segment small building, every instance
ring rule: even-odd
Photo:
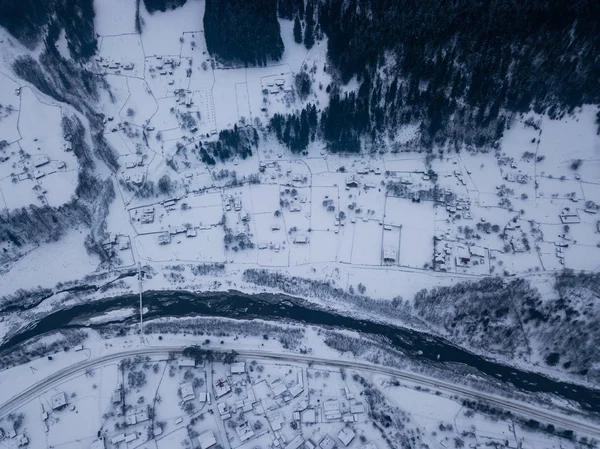
[[[134,432],[134,433],[126,435],[124,440],[126,443],[130,443],[137,439],[138,437],[136,432]]]
[[[207,431],[200,435],[198,438],[200,446],[201,449],[207,449],[213,446],[217,443],[214,433],[211,431]]]
[[[186,231],[186,237],[191,238],[196,237],[197,235],[197,231],[193,228],[188,228]]]
[[[384,263],[396,263],[397,259],[397,253],[396,248],[390,246],[386,246],[384,249],[383,258]]]
[[[67,405],[67,398],[65,393],[63,392],[62,392],[52,396],[51,401],[51,405],[53,410],[59,410],[63,408]]]
[[[348,446],[352,441],[355,437],[355,432],[351,429],[347,427],[345,427],[339,432],[337,436],[340,441],[346,446]]]
[[[232,364],[231,365],[230,370],[231,374],[242,374],[246,372],[245,362],[237,362]]]

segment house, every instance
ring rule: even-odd
[[[337,435],[339,440],[346,446],[348,446],[352,441],[355,437],[355,432],[351,429],[346,427],[341,430]]]
[[[245,368],[245,362],[236,362],[238,363],[233,363],[230,368],[231,375],[232,374],[241,374],[245,373],[246,369]]]
[[[456,252],[456,264],[459,266],[465,266],[469,263],[471,258],[471,254],[467,248],[465,246],[461,245],[457,245]]]
[[[525,248],[524,244],[521,239],[516,238],[512,237],[510,241],[510,243],[512,247],[514,252],[524,252]]]
[[[207,449],[215,445],[216,445],[217,442],[213,432],[211,431],[207,431],[200,435],[198,438],[201,449]]]
[[[354,175],[349,175],[346,179],[346,186],[350,188],[358,188],[359,185],[358,181]]]
[[[281,378],[278,378],[271,382],[270,387],[275,397],[282,395],[287,389],[284,383]]]
[[[165,245],[170,243],[171,241],[171,237],[169,233],[163,233],[158,236],[158,243],[161,245]]]
[[[296,384],[290,388],[289,391],[292,396],[294,398],[300,395],[304,390],[303,386],[299,384]]]
[[[195,395],[192,383],[190,382],[185,382],[180,385],[180,389],[182,400],[184,403],[194,399]]]
[[[304,440],[301,435],[298,435],[288,443],[285,447],[285,449],[298,449],[303,445],[304,441]]]
[[[340,407],[339,402],[334,399],[330,399],[323,402],[323,407],[326,419],[330,420],[339,419],[341,418]]]
[[[116,389],[112,394],[111,399],[113,404],[118,404],[121,402],[122,398],[122,390],[120,389]]]
[[[228,383],[226,379],[221,378],[216,381],[214,385],[215,393],[215,398],[219,398],[223,396],[231,391],[231,388]]]
[[[242,443],[248,440],[254,436],[254,432],[248,423],[247,421],[236,427],[236,432]]]
[[[137,423],[137,419],[135,413],[128,413],[125,418],[125,421],[128,426],[131,426],[136,424]]]
[[[306,235],[302,235],[302,234],[294,237],[294,243],[297,244],[307,244],[308,242],[308,238]]]
[[[186,367],[195,367],[196,363],[195,359],[186,357],[182,357],[178,359],[178,366],[179,368]]]
[[[484,258],[486,254],[486,252],[485,248],[480,247],[476,246],[470,246],[469,249],[470,255]]]
[[[49,157],[46,155],[34,155],[33,160],[33,165],[37,168],[45,165],[49,163],[50,161]]]
[[[63,408],[67,405],[67,398],[65,393],[63,392],[62,392],[52,396],[51,401],[51,405],[53,410],[59,410]]]
[[[19,447],[27,446],[29,443],[29,441],[28,437],[23,434],[19,434],[16,439]]]
[[[126,438],[124,433],[122,433],[112,438],[111,443],[114,445],[116,445],[126,440],[124,439]]]
[[[577,212],[578,211],[572,212],[569,211],[567,212],[564,211],[560,216],[561,222],[564,224],[575,224],[580,223],[580,219]]]
[[[361,403],[357,403],[353,405],[352,405],[350,409],[351,413],[354,414],[364,413],[365,411],[364,405]]]
[[[332,449],[335,447],[335,443],[332,438],[327,435],[320,441],[319,446],[322,449]]]

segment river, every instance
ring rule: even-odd
[[[431,362],[449,364],[464,364],[478,371],[483,375],[490,376],[526,392],[552,393],[565,399],[579,403],[582,409],[600,413],[600,391],[572,383],[555,380],[541,374],[518,369],[477,355],[453,345],[446,340],[421,332],[341,315],[334,312],[310,307],[304,301],[270,295],[249,295],[238,293],[197,294],[183,291],[151,291],[144,293],[144,307],[149,310],[143,315],[146,320],[162,317],[210,316],[240,319],[258,319],[276,321],[286,320],[299,323],[358,331],[372,336],[386,339],[390,344],[410,357],[424,359]],[[7,340],[0,348],[0,353],[41,334],[66,328],[79,327],[89,317],[113,310],[137,306],[139,297],[135,295],[125,295],[54,311]],[[124,321],[133,323],[136,317],[128,317]]]

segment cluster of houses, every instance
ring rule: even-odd
[[[273,95],[279,94],[281,92],[293,92],[293,87],[285,82],[285,79],[281,78],[275,78],[274,80],[270,80],[266,82],[263,88],[263,93],[267,93]]]
[[[108,69],[112,71],[116,74],[120,74],[121,70],[130,71],[134,69],[134,63],[123,63],[115,61],[112,61],[107,58],[105,58],[98,56],[95,61],[100,64],[103,68]]]
[[[488,258],[487,249],[479,246],[466,244],[462,243],[444,242],[436,236],[436,240],[443,243],[436,247],[434,255],[434,270],[445,272],[451,268],[453,259],[456,267],[467,268],[476,265],[483,265]]]

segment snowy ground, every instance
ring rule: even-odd
[[[266,268],[309,279],[331,282],[332,286],[355,291],[361,286],[367,296],[390,300],[399,296],[409,301],[419,290],[492,275],[518,275],[546,286],[554,273],[565,268],[595,272],[600,270],[600,138],[596,133],[595,108],[587,106],[560,121],[533,114],[518,117],[505,134],[498,153],[472,154],[465,151],[429,161],[417,153],[351,156],[326,154],[321,141],[311,142],[307,156],[296,156],[262,131],[274,113],[292,113],[310,102],[325,108],[331,75],[324,71],[327,41],[320,41],[309,51],[293,41],[291,21],[280,20],[285,49],[282,60],[261,68],[220,67],[206,52],[202,22],[204,1],[190,0],[180,9],[151,15],[142,8],[143,34],[134,31],[135,1],[107,0],[97,9],[96,30],[99,35],[99,54],[88,67],[106,78],[114,99],[105,94],[97,107],[107,118],[103,134],[119,155],[120,170],[113,177],[118,191],[106,221],[115,255],[109,268],[84,249],[85,230],[75,228],[56,244],[15,246],[9,241],[1,241],[0,294],[5,295],[39,286],[54,288],[58,282],[77,281],[92,273],[116,277],[121,270],[146,265],[159,274],[144,281],[143,289],[165,289],[266,291],[241,279],[245,268]],[[77,185],[77,159],[68,148],[61,129],[61,119],[74,110],[51,99],[12,75],[8,58],[20,49],[14,48],[2,55],[0,72],[0,141],[7,141],[0,148],[0,218],[28,205],[58,207],[71,200]],[[261,139],[253,157],[209,167],[193,154],[196,143],[215,141],[219,131],[236,126],[254,125]],[[156,183],[166,174],[176,187],[169,195],[139,196],[135,189],[146,180]],[[106,409],[106,393],[89,392],[83,380],[78,394],[93,397],[96,405],[82,402],[81,408],[94,409],[95,424]],[[313,92],[304,101],[295,93],[294,76],[304,67],[312,74]],[[35,318],[75,300],[59,294],[30,311]],[[222,263],[225,267],[221,275],[195,276],[191,268],[206,263]],[[0,323],[1,337],[27,324],[27,316],[14,316]],[[453,445],[453,435],[434,436],[430,417],[425,413],[429,443]],[[169,447],[191,436],[183,428],[167,435],[158,447]],[[137,293],[137,280],[111,290],[111,294]],[[397,140],[408,141],[416,135],[417,126],[400,129]],[[48,444],[63,445],[57,423]],[[183,271],[174,278],[167,267],[181,264]],[[95,432],[81,424],[82,438]],[[431,196],[434,189],[445,194],[436,201]],[[63,35],[59,41],[60,51],[66,55]],[[192,117],[196,131],[184,123]],[[115,369],[106,367],[107,380]]]

